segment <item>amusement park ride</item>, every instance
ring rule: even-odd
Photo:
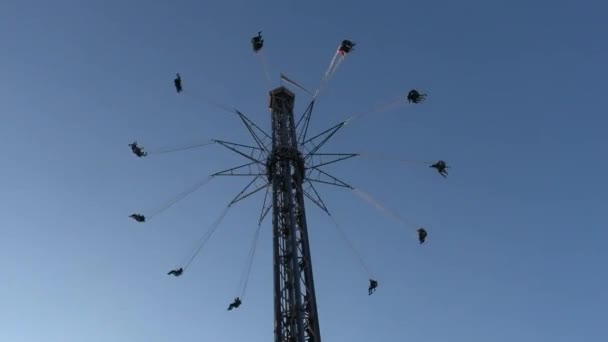
[[[336,153],[322,153],[318,151],[351,119],[342,122],[318,134],[310,136],[308,130],[315,101],[323,86],[330,78],[344,59],[354,50],[355,43],[345,39],[340,44],[321,83],[304,113],[297,121],[294,115],[295,94],[283,85],[269,92],[269,108],[271,115],[271,131],[267,133],[237,109],[224,109],[239,117],[253,138],[254,145],[247,145],[219,140],[214,140],[201,144],[163,151],[168,152],[193,148],[217,143],[248,160],[245,164],[215,173],[191,189],[179,195],[166,206],[149,215],[132,214],[131,218],[138,222],[144,222],[205,184],[213,177],[226,176],[252,176],[252,180],[230,203],[218,220],[214,223],[186,264],[167,273],[174,276],[181,276],[216,229],[229,208],[236,203],[260,191],[266,191],[255,239],[259,233],[259,225],[272,210],[273,240],[274,342],[321,342],[319,324],[305,206],[305,197],[329,215],[329,211],[313,184],[320,183],[356,190],[351,186],[323,170],[324,166],[360,156],[358,154]],[[399,101],[419,104],[427,96],[413,89]],[[260,31],[251,41],[253,52],[259,54],[265,44]],[[445,177],[448,167],[445,162],[439,161],[428,165]],[[136,156],[145,158],[148,154],[135,142],[129,145]],[[183,93],[181,77],[178,73],[174,81],[177,93]],[[424,228],[416,227],[420,243],[424,243],[427,233]],[[283,81],[302,90],[306,89],[281,74]],[[237,297],[228,310],[236,309],[241,303],[241,298]],[[370,279],[370,295],[378,284],[376,280]],[[255,251],[255,240],[251,250]]]

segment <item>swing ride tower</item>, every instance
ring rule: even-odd
[[[339,233],[355,253],[365,270],[370,276],[370,294],[377,284],[363,260],[342,232],[313,184],[322,184],[350,190],[377,209],[407,225],[412,225],[379,204],[368,195],[324,171],[322,167],[360,156],[355,153],[331,153],[319,152],[328,141],[352,119],[391,108],[384,106],[379,110],[356,115],[310,137],[308,133],[314,104],[320,91],[355,44],[344,39],[336,52],[318,89],[314,94],[281,74],[281,80],[311,95],[313,99],[296,123],[294,117],[295,94],[282,85],[269,92],[269,108],[271,115],[271,132],[267,133],[239,110],[207,100],[213,106],[238,116],[255,142],[254,146],[214,139],[205,143],[149,152],[155,154],[184,150],[214,144],[218,144],[247,159],[248,163],[211,174],[203,181],[178,195],[166,205],[148,215],[134,214],[130,217],[139,222],[143,222],[168,208],[181,199],[208,183],[210,179],[221,176],[253,177],[249,184],[230,201],[220,216],[209,228],[185,264],[174,272],[175,277],[188,268],[194,259],[217,229],[229,209],[239,202],[262,190],[266,191],[259,220],[239,289],[239,294],[227,310],[237,309],[245,295],[262,222],[272,209],[273,243],[274,342],[321,342],[320,332],[304,198],[308,199],[330,217]],[[130,145],[133,153],[140,157],[147,156],[135,142]],[[401,98],[396,102],[405,102],[405,98]]]
[[[272,148],[267,160],[267,176],[272,189],[273,257],[274,289],[274,342],[321,342],[310,249],[304,202],[303,183],[305,176],[305,164],[303,156],[299,150],[293,111],[295,95],[283,86],[270,91],[269,108],[271,112],[272,134]]]

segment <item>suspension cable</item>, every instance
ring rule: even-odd
[[[246,266],[242,273],[241,278],[239,282],[238,289],[240,296],[239,298],[243,299],[246,293],[247,288],[255,254],[257,247],[258,242],[261,228],[261,224],[258,224],[251,242],[250,250],[246,262]]]
[[[157,209],[153,210],[146,215],[145,214],[146,218],[151,218],[165,211],[175,204],[181,200],[210,182],[213,177],[208,175],[206,178],[198,182],[188,189],[180,193],[174,197],[169,201],[157,208]]]
[[[389,155],[381,155],[365,153],[361,153],[357,155],[359,157],[370,160],[387,161],[391,161],[403,163],[416,164],[431,165],[435,163],[437,161],[426,161],[416,160],[404,159],[397,157],[396,157]]]
[[[238,114],[235,108],[222,104],[204,96],[191,93],[190,91],[183,90],[184,95],[185,95],[194,100],[214,107],[223,111],[233,114]]]
[[[229,204],[223,211],[219,217],[213,223],[205,233],[199,240],[195,249],[193,253],[192,253],[184,264],[183,269],[186,270],[191,264],[202,249],[217,229],[225,217],[227,213],[231,207]]]
[[[337,51],[336,51],[324,75],[321,80],[319,85],[313,96],[313,100],[317,99],[321,92],[325,89],[329,82],[329,81],[345,58],[346,57],[342,55]]]
[[[410,221],[405,219],[395,212],[388,209],[384,206],[376,199],[367,193],[357,188],[353,188],[352,191],[356,196],[363,200],[368,204],[372,206],[381,213],[396,220],[404,225],[414,229],[420,228],[421,226]]]
[[[386,102],[368,111],[354,115],[345,120],[346,124],[350,123],[355,120],[359,119],[365,116],[376,114],[380,114],[394,109],[398,108],[404,104],[405,104],[405,100],[403,97],[399,97],[399,98]]]
[[[263,69],[264,74],[269,87],[272,87],[272,80],[270,74],[267,60],[262,50],[261,50],[256,53],[257,54]]]
[[[329,219],[330,218],[339,234],[354,254],[358,260],[363,271],[366,272],[366,276],[370,276],[371,279],[376,279],[371,271],[365,262],[363,257],[360,252],[359,252],[335,219],[331,214],[328,214]]]
[[[208,146],[217,142],[214,140],[208,140],[203,142],[197,143],[193,143],[184,145],[180,145],[171,147],[167,147],[156,149],[157,150],[148,151],[148,155],[153,154],[153,155],[160,154],[164,154],[174,152],[187,150]]]

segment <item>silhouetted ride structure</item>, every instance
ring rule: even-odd
[[[356,157],[375,157],[356,153],[324,153],[319,151],[338,131],[351,121],[360,117],[388,110],[407,103],[418,105],[427,96],[412,88],[407,95],[371,111],[353,116],[315,135],[309,135],[309,127],[315,102],[343,60],[354,51],[355,42],[343,40],[334,54],[333,58],[317,90],[313,93],[281,73],[282,81],[313,96],[307,108],[297,121],[294,115],[295,94],[283,85],[269,91],[269,108],[271,115],[271,131],[267,133],[239,110],[228,107],[207,99],[202,99],[207,103],[237,116],[246,127],[254,142],[250,145],[215,139],[193,144],[147,151],[136,142],[129,144],[133,153],[140,158],[160,154],[197,148],[214,144],[218,144],[243,157],[248,161],[244,164],[214,173],[156,209],[144,214],[134,213],[129,217],[142,224],[167,209],[177,202],[206,184],[213,178],[223,176],[248,176],[253,178],[248,185],[229,202],[226,208],[201,239],[194,250],[179,268],[167,273],[178,278],[187,269],[218,227],[229,209],[238,202],[254,194],[266,190],[262,208],[241,283],[241,294],[229,305],[228,310],[237,309],[241,304],[245,293],[261,225],[268,213],[272,211],[273,238],[274,342],[320,342],[321,338],[305,206],[305,197],[329,216],[367,273],[371,274],[360,254],[356,251],[332,216],[314,184],[329,185],[348,189],[378,209],[416,230],[421,244],[425,242],[427,235],[426,230],[401,218],[398,214],[387,209],[368,194],[355,188],[324,170],[325,166]],[[265,61],[262,56],[264,42],[261,31],[250,40],[254,54],[260,57],[267,79],[271,81]],[[444,161],[411,161],[394,159],[398,161],[428,165],[445,177],[448,167]],[[190,96],[187,86],[183,85],[179,72],[174,81],[177,94]],[[373,294],[379,283],[370,276],[369,294]]]

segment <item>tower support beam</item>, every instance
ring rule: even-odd
[[[275,342],[321,342],[310,249],[307,228],[302,184],[305,176],[305,164],[303,156],[299,150],[293,112],[295,95],[283,86],[270,91],[270,108],[272,119],[272,149],[266,164],[269,181],[272,185],[273,205],[273,258],[274,282]]]

